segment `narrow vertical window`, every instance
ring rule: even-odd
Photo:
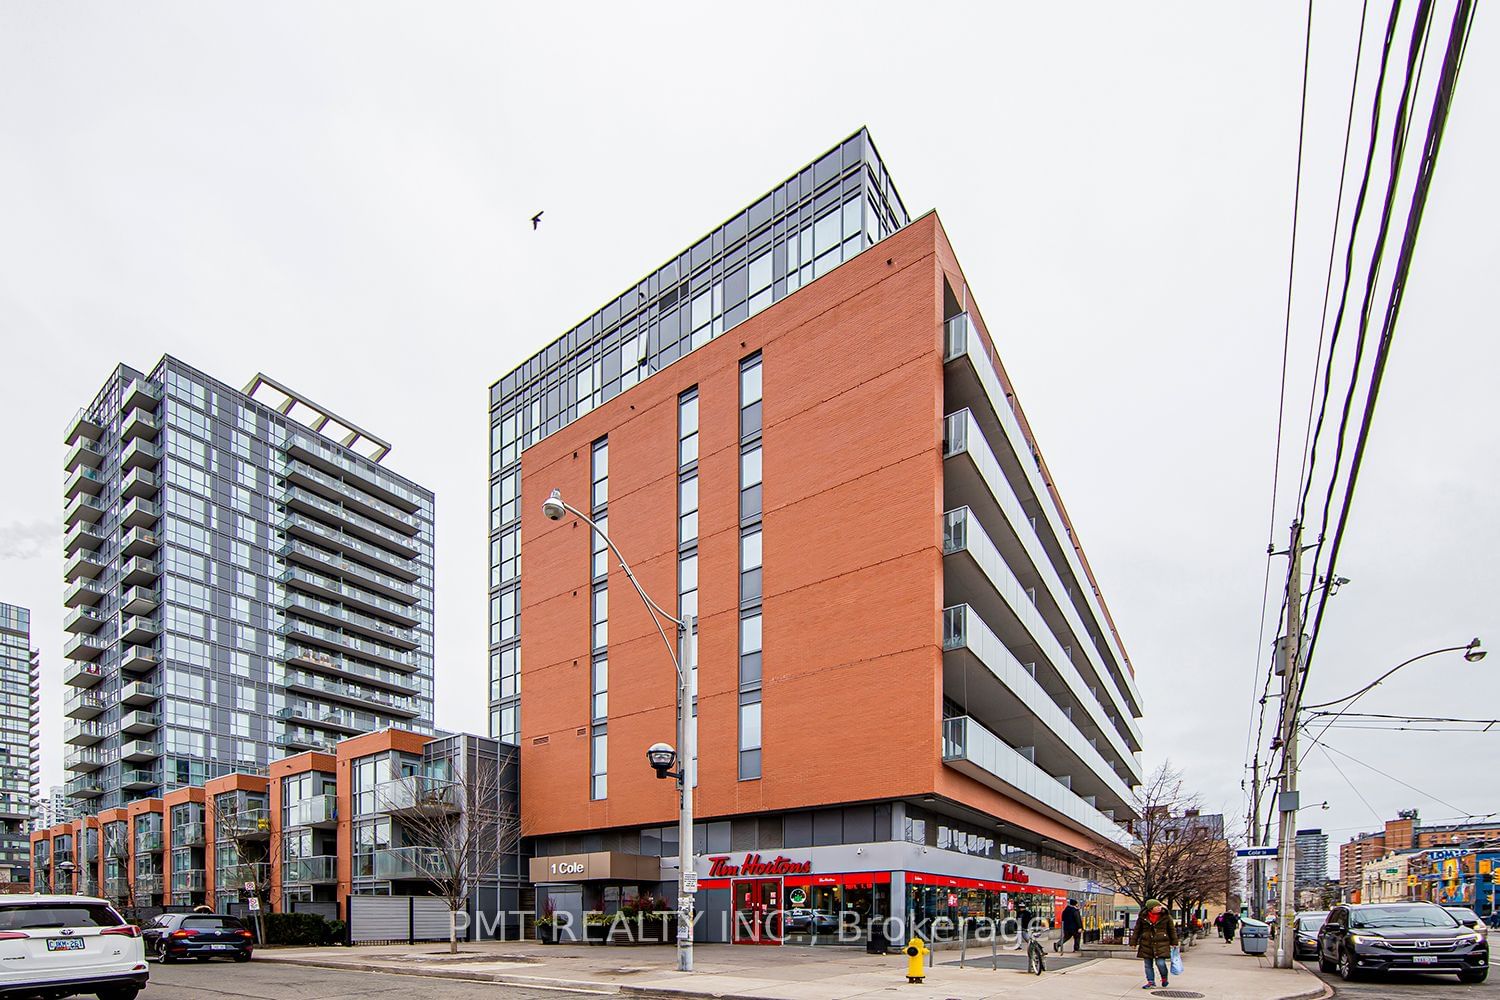
[[[607,795],[608,642],[608,548],[602,533],[608,526],[608,442],[606,438],[594,442],[591,452],[591,515],[599,530],[590,532],[589,577],[591,581],[589,614],[590,672],[589,716],[590,720],[590,799],[604,799]]]
[[[759,353],[741,361],[739,412],[739,505],[740,527],[739,564],[739,599],[740,609],[738,683],[738,752],[737,773],[740,780],[755,780],[762,776],[763,541],[762,360]]]
[[[685,622],[698,615],[698,598],[699,479],[698,474],[699,445],[699,399],[697,386],[680,393],[678,400],[678,438],[677,451],[678,473],[678,588],[677,617]],[[693,716],[697,715],[698,666],[695,661],[691,666],[690,689],[692,693],[691,708]],[[696,779],[697,752],[695,747],[693,771]]]

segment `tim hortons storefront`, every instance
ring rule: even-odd
[[[755,944],[863,944],[872,926],[880,926],[891,940],[905,940],[913,931],[938,940],[955,931],[964,919],[992,920],[1004,930],[1028,919],[1055,920],[1070,896],[1086,903],[1096,886],[1061,873],[902,842],[877,843],[795,849],[709,853],[697,859],[697,941]],[[547,855],[532,860],[532,875],[537,887],[538,913],[568,914],[566,921],[581,929],[589,912],[611,913],[625,901],[645,895],[655,896],[663,908],[675,908],[678,880],[661,859],[636,855]]]

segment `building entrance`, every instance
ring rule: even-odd
[[[779,877],[758,879],[737,879],[732,881],[732,898],[734,902],[733,929],[733,942],[739,944],[782,944],[782,881]]]

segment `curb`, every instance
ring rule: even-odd
[[[434,978],[483,983],[553,989],[601,995],[613,995],[622,992],[622,988],[615,984],[591,981],[454,970],[404,968],[353,962],[340,962],[312,959],[279,957],[272,959],[260,959],[282,964],[352,972],[385,974],[423,978]],[[713,996],[710,994],[695,994],[699,996]]]

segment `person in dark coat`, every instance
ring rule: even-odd
[[[1238,914],[1232,912],[1226,911],[1223,916],[1221,928],[1225,941],[1232,943],[1234,939],[1235,933],[1240,919]]]
[[[1059,951],[1071,939],[1073,943],[1073,951],[1078,951],[1081,947],[1083,924],[1082,915],[1076,899],[1070,899],[1061,914],[1061,926],[1062,934],[1059,944]]]
[[[1142,989],[1156,989],[1155,973],[1160,972],[1162,987],[1167,986],[1169,981],[1169,961],[1172,949],[1179,941],[1176,927],[1165,907],[1158,899],[1147,899],[1144,904],[1133,931],[1131,943],[1137,946],[1137,956],[1143,960],[1147,982]]]

